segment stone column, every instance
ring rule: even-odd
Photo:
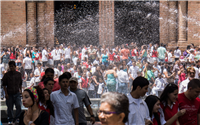
[[[177,39],[177,2],[175,1],[169,1],[169,17],[168,21],[169,25],[169,42],[175,43],[174,42],[176,43]]]
[[[45,4],[46,5],[45,8],[45,40],[48,47],[53,47],[54,45],[54,1],[46,1]]]
[[[186,10],[187,12],[186,7],[187,2],[185,1],[179,1],[178,4],[178,25],[179,23],[178,28],[178,42],[185,42],[187,39],[187,24],[186,15],[187,17],[186,12],[187,14]]]
[[[36,2],[32,1],[34,2],[27,2],[27,29],[28,43],[29,45],[34,46],[36,45],[36,39],[37,41],[36,34]]]
[[[38,45],[42,47],[46,45],[44,36],[45,30],[45,15],[44,8],[45,10],[44,6],[45,8],[45,2],[38,2],[37,5],[37,15],[38,19],[37,17],[38,29]]]
[[[101,45],[105,44],[106,45],[114,45],[114,1],[99,1],[99,41]]]
[[[169,16],[168,17],[169,13],[169,10],[168,1],[160,1],[159,4],[160,4],[159,7],[159,17],[160,15],[159,21],[160,25],[159,23],[160,37],[160,43],[168,44],[169,42],[169,24],[168,20]]]

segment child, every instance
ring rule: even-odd
[[[22,81],[23,79],[22,88],[22,93],[23,91],[27,86],[27,83],[26,83],[28,76],[23,67],[20,68],[20,72],[22,75]]]
[[[91,79],[93,78],[89,78],[88,81],[88,94],[89,98],[95,98],[96,97],[95,88],[95,84],[93,80]]]
[[[35,78],[33,73],[30,74],[30,79],[31,79],[29,83],[28,85],[27,83],[27,87],[37,86],[36,85]]]
[[[158,96],[159,97],[160,96],[162,91],[164,90],[165,86],[165,82],[163,78],[162,79],[162,75],[160,72],[158,75],[158,78],[156,78],[155,82],[152,89],[152,94]]]
[[[14,62],[16,62],[16,66],[21,66],[22,64],[22,60],[21,62],[20,56],[18,56],[16,61]]]
[[[97,98],[100,98],[103,93],[104,89],[104,85],[105,86],[103,81],[102,78],[99,78],[99,82],[97,94]]]

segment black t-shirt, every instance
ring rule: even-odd
[[[101,72],[96,72],[92,75],[95,76],[96,76],[97,83],[98,81],[99,83],[99,79],[100,77],[103,81],[103,77]]]
[[[39,116],[38,117],[33,123],[36,125],[49,125],[49,113],[45,111],[41,111]],[[19,121],[19,125],[25,125],[23,120],[25,111],[24,111],[20,114]]]

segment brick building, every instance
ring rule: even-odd
[[[24,46],[28,44],[32,46],[47,46],[52,47],[55,43],[56,39],[54,35],[54,1],[42,1],[38,2],[34,1],[29,2],[27,1],[1,1],[1,44],[4,46],[10,46],[19,44]],[[200,19],[199,15],[200,11],[200,1],[159,1],[159,11],[160,13],[159,18],[160,28],[159,26],[160,36],[160,43],[168,44],[169,47],[173,48],[177,45],[184,49],[187,44],[193,43],[196,45],[200,45]],[[113,45],[114,43],[114,29],[115,31],[114,22],[114,1],[99,1],[99,43]]]

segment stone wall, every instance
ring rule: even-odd
[[[167,44],[169,48],[174,49],[178,46],[179,46],[181,50],[185,50],[187,45],[191,44],[192,43],[196,46],[200,46],[200,19],[199,15],[200,11],[200,2],[198,1],[160,1],[160,42],[163,43]]]
[[[17,44],[25,46],[26,42],[26,2],[24,1],[1,1],[1,45],[4,46],[13,46]]]

